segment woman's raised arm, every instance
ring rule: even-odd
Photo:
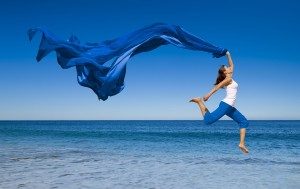
[[[232,72],[233,72],[234,65],[232,59],[231,60],[231,56],[228,50],[226,53],[228,60],[229,67],[231,68]]]

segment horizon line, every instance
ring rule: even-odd
[[[203,119],[199,120],[200,119],[27,119],[29,120],[23,119],[11,119],[9,120],[0,120],[0,122],[5,121],[203,121]],[[300,119],[247,119],[250,121],[300,121]],[[223,120],[217,120],[220,121],[233,121],[235,120],[225,119]]]

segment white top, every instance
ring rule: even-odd
[[[232,83],[230,85],[226,86],[226,96],[222,101],[228,104],[229,105],[234,106],[236,100],[237,92],[238,85],[232,78]]]

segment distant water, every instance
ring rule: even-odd
[[[246,144],[251,153],[245,155],[237,146],[239,142],[239,127],[232,121],[220,121],[210,126],[205,126],[202,121],[0,121],[0,188],[6,189],[25,188],[61,188],[65,189],[76,188],[111,188],[115,189],[168,188],[184,189],[195,188],[240,188],[273,188],[300,188],[300,121],[250,121],[250,125],[247,131]]]

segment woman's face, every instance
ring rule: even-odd
[[[225,72],[224,70],[225,75],[226,73],[230,73],[231,71],[231,69],[229,67],[225,66],[224,65]]]

